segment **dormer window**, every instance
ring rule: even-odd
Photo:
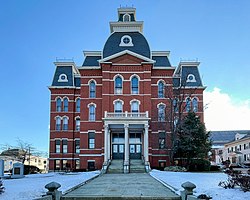
[[[123,35],[125,36],[121,37],[121,40],[119,46],[133,46],[132,39],[129,35]]]
[[[65,74],[60,74],[58,81],[59,82],[68,82],[67,75]]]
[[[196,82],[195,76],[192,74],[188,74],[187,78],[187,82]]]
[[[130,15],[126,13],[126,14],[123,15],[123,22],[127,22],[131,21],[131,19]]]

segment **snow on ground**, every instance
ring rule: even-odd
[[[236,189],[225,189],[221,187],[218,186],[219,182],[227,180],[227,175],[223,173],[202,173],[180,172],[169,172],[163,171],[153,170],[150,172],[151,176],[156,177],[156,178],[161,180],[174,188],[176,193],[179,194],[183,189],[181,186],[181,184],[188,181],[193,183],[196,185],[195,194],[196,195],[202,194],[206,194],[210,196],[215,200],[245,200],[250,199],[250,192],[244,192],[238,188]]]
[[[99,171],[94,171],[96,172],[66,173],[65,174],[59,173],[36,174],[31,175],[27,175],[23,178],[19,179],[3,179],[3,185],[5,188],[5,192],[1,194],[0,195],[0,200],[31,200],[35,198],[40,197],[48,191],[44,187],[45,185],[53,181],[57,182],[61,184],[61,187],[57,190],[64,192],[73,187],[81,183],[86,181],[99,174]]]

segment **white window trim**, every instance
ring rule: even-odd
[[[195,76],[192,74],[188,74],[186,81],[187,82],[197,82]],[[189,77],[192,77],[192,80],[189,80]]]
[[[140,93],[140,77],[136,74],[132,74],[134,75],[130,76],[130,91],[131,95],[139,95]],[[132,81],[133,77],[137,77],[138,81],[138,93],[137,94],[133,94],[132,91]]]
[[[166,104],[165,104],[161,102],[157,104],[157,106],[158,110],[160,106],[163,105],[166,109]]]
[[[124,35],[123,37],[122,35],[119,46],[134,46],[132,40],[132,38],[128,35]],[[123,39],[124,41],[124,38],[128,38],[129,39],[129,43],[124,43]]]
[[[122,75],[118,74],[117,74],[113,77],[114,85],[114,94],[117,95],[122,95],[123,93],[123,87],[124,77]],[[122,90],[120,94],[118,94],[116,93],[116,89],[115,85],[116,87],[115,82],[117,77],[120,77],[122,80]]]
[[[128,16],[129,17],[129,21],[128,21],[129,23],[131,20],[131,16],[127,13],[126,12],[123,16],[123,22],[126,22],[127,22],[127,21],[125,21],[125,16]]]
[[[68,78],[66,74],[60,74],[58,80],[58,82],[68,82]],[[62,79],[63,75],[65,78],[66,79]]]

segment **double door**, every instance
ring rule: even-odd
[[[141,144],[130,144],[129,147],[130,155],[130,159],[141,159]]]
[[[113,144],[112,147],[112,155],[113,159],[124,159],[124,144]]]

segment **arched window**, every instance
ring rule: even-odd
[[[89,96],[91,98],[95,98],[96,96],[96,85],[94,81],[91,81],[89,85],[89,93],[90,91]]]
[[[197,98],[193,98],[192,101],[193,112],[198,112],[198,102]]]
[[[68,100],[69,99],[65,98],[63,100],[63,108],[64,112],[68,112]]]
[[[56,110],[57,112],[61,112],[62,110],[62,103],[61,98],[57,98],[56,101]]]
[[[132,101],[131,104],[131,112],[136,113],[140,112],[139,111],[139,102],[137,101]]]
[[[93,104],[89,106],[89,121],[95,121],[95,114],[96,116],[95,111],[95,104],[94,106]]]
[[[161,80],[158,84],[158,98],[164,98],[164,84]]]
[[[56,117],[56,130],[59,131],[61,130],[61,118],[60,117]]]
[[[118,100],[116,101],[115,102],[114,106],[114,110],[117,114],[118,113],[122,112],[122,106],[123,108],[122,103],[122,101]]]
[[[76,101],[76,112],[80,112],[80,98],[77,98]]]
[[[186,112],[190,112],[191,110],[191,100],[192,99],[188,98],[186,100]]]
[[[179,110],[178,100],[176,97],[173,101],[173,108],[174,112],[178,112]]]
[[[131,93],[134,94],[138,94],[139,92],[139,82],[137,77],[135,75],[131,80]]]
[[[160,104],[158,107],[158,121],[165,121],[165,105],[164,104]]]
[[[63,130],[66,131],[68,130],[68,117],[63,117]]]
[[[80,131],[80,117],[77,117],[75,120],[75,127],[76,125],[75,129],[76,131]]]
[[[118,75],[115,79],[115,94],[122,94],[122,78],[119,76]]]
[[[129,22],[130,20],[130,15],[129,14],[125,14],[123,17],[123,21],[125,22]]]

